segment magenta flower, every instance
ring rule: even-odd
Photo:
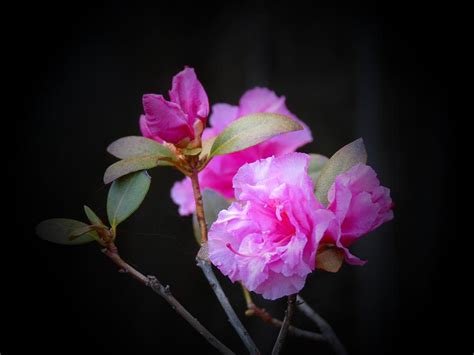
[[[211,227],[209,233],[209,255],[211,262],[233,281],[241,281],[247,289],[261,294],[268,299],[274,299],[299,292],[303,288],[307,276],[315,267],[315,258],[319,242],[333,218],[333,214],[323,209],[318,209],[319,205],[314,195],[312,182],[307,173],[310,156],[300,153],[292,153],[279,157],[272,157],[242,166],[233,179],[236,201],[226,210],[220,212],[217,220]]]
[[[205,129],[203,139],[214,137],[224,130],[227,125],[242,116],[253,113],[266,112],[284,114],[294,119],[303,126],[303,130],[283,134],[241,151],[226,155],[214,157],[204,170],[199,175],[200,184],[202,189],[211,189],[230,199],[234,197],[234,193],[232,185],[232,179],[242,165],[264,158],[281,155],[292,152],[303,145],[312,141],[312,136],[309,128],[287,109],[285,102],[285,97],[279,97],[271,90],[264,88],[255,88],[246,92],[241,98],[238,107],[226,104],[219,104],[213,105],[213,111],[210,117],[210,127]],[[179,205],[179,213],[184,216],[194,212],[194,200],[190,181],[187,177],[184,181],[175,183],[171,191],[171,195],[174,202]]]
[[[145,115],[140,116],[140,128],[143,136],[159,141],[164,141],[175,144],[191,142],[195,137],[195,124],[200,120],[204,127],[209,111],[209,104],[207,95],[203,87],[197,78],[194,69],[186,67],[183,71],[174,76],[172,84],[172,89],[169,91],[170,101],[167,101],[162,95],[150,94],[143,95],[143,104]]]
[[[362,164],[357,164],[348,171],[337,176],[328,193],[328,198],[329,204],[327,210],[332,213],[333,219],[322,240],[321,243],[333,244],[344,251],[346,262],[353,265],[362,265],[366,262],[351,254],[348,249],[356,240],[393,218],[393,213],[392,209],[393,205],[389,189],[380,185],[380,183],[374,170],[369,166]]]

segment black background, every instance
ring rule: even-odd
[[[94,245],[73,248],[58,246],[37,239],[33,227],[43,219],[61,217],[84,219],[81,206],[86,203],[104,217],[107,190],[101,182],[103,170],[115,160],[105,152],[106,145],[119,137],[138,134],[138,116],[142,112],[141,94],[168,92],[172,77],[186,65],[194,67],[212,102],[237,103],[242,92],[255,86],[266,86],[287,97],[287,107],[311,127],[315,140],[301,150],[329,155],[348,142],[362,136],[367,144],[369,163],[376,169],[383,184],[391,188],[396,207],[394,220],[360,241],[354,248],[356,254],[370,261],[364,268],[345,265],[338,274],[314,273],[301,294],[330,322],[351,354],[383,354],[433,350],[445,347],[450,330],[442,325],[452,306],[445,300],[447,275],[444,270],[446,245],[456,234],[456,225],[451,218],[456,212],[455,193],[456,173],[450,163],[456,147],[453,138],[455,122],[447,113],[446,58],[451,37],[445,29],[446,16],[443,9],[423,8],[321,8],[271,5],[260,2],[191,8],[184,4],[164,7],[157,3],[150,7],[115,2],[102,5],[72,4],[17,8],[15,24],[5,30],[10,45],[7,58],[15,69],[3,68],[6,74],[15,78],[14,97],[21,102],[6,119],[16,134],[14,153],[9,154],[7,171],[13,208],[14,234],[3,235],[21,244],[13,249],[4,248],[2,275],[6,276],[2,292],[10,297],[3,303],[1,354],[44,353],[150,354],[195,351],[212,354],[214,350],[160,298],[117,271]],[[240,354],[245,351],[193,260],[197,251],[189,218],[181,218],[169,196],[169,188],[181,175],[169,169],[154,169],[152,187],[141,209],[121,228],[117,243],[124,257],[143,272],[157,275],[164,283],[169,283],[175,296],[219,338]],[[254,318],[241,318],[264,353],[269,353],[278,331]],[[290,337],[285,352],[332,353],[324,345]],[[221,279],[237,311],[243,316],[244,304],[238,286]],[[284,301],[266,302],[256,295],[255,300],[278,316],[283,317]],[[295,324],[308,329],[313,326],[298,313]]]

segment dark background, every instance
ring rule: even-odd
[[[121,273],[101,254],[97,246],[63,247],[37,239],[33,227],[43,219],[58,217],[83,219],[82,204],[87,204],[105,218],[106,189],[101,182],[104,169],[115,160],[104,151],[108,144],[119,137],[139,134],[138,117],[142,111],[141,96],[145,93],[167,93],[173,76],[186,65],[194,67],[212,102],[236,103],[244,91],[257,85],[268,87],[287,98],[287,107],[312,128],[315,141],[301,150],[331,155],[341,146],[362,136],[369,152],[369,162],[379,174],[382,183],[391,188],[396,207],[394,220],[358,242],[354,253],[370,261],[364,268],[345,265],[338,274],[314,272],[301,295],[329,321],[351,354],[384,354],[441,350],[446,344],[450,330],[443,325],[453,306],[446,301],[445,245],[457,232],[451,217],[456,213],[455,193],[456,171],[449,165],[456,149],[453,134],[455,122],[447,113],[446,62],[450,37],[445,28],[446,15],[443,9],[404,7],[403,12],[398,8],[318,8],[245,3],[193,8],[184,5],[144,7],[116,2],[103,5],[39,6],[16,10],[18,21],[5,32],[12,47],[7,56],[15,69],[3,68],[16,82],[14,96],[21,101],[7,120],[16,135],[14,153],[8,155],[9,209],[14,211],[13,239],[21,245],[13,249],[4,249],[5,299],[0,342],[1,355],[28,353],[58,353],[141,354],[198,352],[213,353],[213,349],[161,299]],[[197,251],[189,218],[180,218],[168,192],[179,173],[168,169],[154,169],[152,187],[141,209],[121,227],[117,243],[124,257],[143,272],[157,275],[162,282],[171,284],[174,295],[219,338],[238,353],[245,353],[193,259]],[[278,331],[256,319],[241,317],[263,352],[269,353]],[[300,352],[331,353],[324,345],[289,337],[285,353]],[[238,286],[221,279],[236,309],[243,316],[244,303]],[[285,302],[266,302],[255,296],[255,300],[281,318]],[[295,324],[309,329],[313,326],[298,313]]]

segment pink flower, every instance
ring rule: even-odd
[[[346,262],[353,265],[363,265],[366,261],[361,260],[349,252],[348,247],[363,235],[368,233],[393,218],[393,213],[392,209],[393,205],[388,188],[381,186],[376,174],[372,168],[363,164],[357,164],[348,171],[337,176],[328,193],[329,204],[327,210],[331,212],[334,218],[326,232],[321,242],[335,245],[344,251]]]
[[[271,157],[242,166],[233,179],[236,201],[226,210],[220,212],[217,221],[210,227],[208,244],[210,261],[233,281],[241,281],[247,289],[261,294],[268,299],[275,299],[298,292],[303,288],[307,276],[315,267],[315,258],[319,242],[333,218],[333,214],[320,207],[314,195],[312,182],[307,173],[310,156],[300,153],[291,153],[280,157]]]
[[[283,114],[292,118],[303,126],[303,130],[280,135],[245,150],[222,156],[216,156],[199,175],[200,184],[202,189],[211,189],[230,199],[234,197],[234,192],[232,186],[232,179],[242,165],[264,158],[281,155],[292,152],[303,145],[312,141],[312,137],[310,129],[287,109],[285,103],[285,97],[279,97],[271,90],[264,88],[255,88],[246,92],[241,98],[238,107],[226,104],[219,104],[213,105],[213,111],[210,117],[210,123],[211,127],[204,130],[203,139],[207,139],[216,136],[226,128],[228,124],[245,115],[260,112],[267,112]],[[194,210],[194,202],[190,180],[188,178],[173,185],[171,193],[173,201],[180,206],[179,211],[181,215],[191,214]]]
[[[201,121],[204,127],[209,111],[209,104],[207,94],[196,76],[194,69],[186,67],[183,71],[174,76],[171,90],[169,91],[170,101],[165,100],[162,95],[150,94],[143,95],[143,103],[145,114],[140,117],[140,128],[143,136],[159,141],[163,140],[170,143],[177,144],[181,142],[188,142],[194,139],[195,135],[195,125],[197,121]]]

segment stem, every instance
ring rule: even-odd
[[[228,317],[229,321],[242,340],[249,352],[256,355],[260,354],[260,352],[252,339],[236,314],[224,292],[215,275],[213,271],[210,263],[200,258],[196,258],[197,264],[201,269],[206,277],[215,294]]]
[[[290,321],[293,315],[294,311],[294,307],[296,300],[297,295],[295,294],[288,297],[288,304],[287,309],[285,313],[285,317],[276,341],[272,351],[272,355],[276,355],[280,354],[282,348],[287,336],[290,325]]]
[[[257,316],[263,321],[277,328],[281,328],[283,323],[280,319],[273,317],[265,308],[261,308],[254,304],[249,291],[242,285],[242,288],[246,302],[247,306],[247,311],[244,313],[248,316]],[[325,341],[326,339],[320,334],[313,332],[304,330],[290,325],[288,330],[291,335],[299,337],[306,338],[316,341]]]
[[[234,353],[222,343],[211,333],[195,318],[175,299],[170,290],[169,286],[164,286],[153,276],[146,276],[131,266],[121,258],[115,245],[111,244],[108,248],[103,250],[104,254],[110,258],[120,269],[120,271],[127,274],[144,285],[149,287],[156,293],[165,299],[179,315],[180,315],[196,330],[213,346],[217,349],[220,353],[230,355]]]
[[[247,348],[250,354],[259,355],[260,353],[256,345],[243,325],[231,305],[215,275],[209,262],[199,256],[196,258],[197,266],[201,268],[220,303],[228,317],[229,321]],[[203,246],[207,241],[207,226],[206,222],[202,196],[198,178],[198,169],[199,161],[195,160],[191,162],[192,166],[192,173],[190,177],[191,178],[195,202],[197,219],[200,227],[201,237],[201,245]]]
[[[193,174],[189,177],[191,178],[196,208],[196,216],[200,227],[201,237],[201,245],[207,242],[207,227],[205,217],[203,202],[202,196],[200,188],[197,169],[193,169]]]
[[[328,342],[332,347],[336,355],[348,355],[344,347],[336,335],[334,331],[327,321],[325,320],[315,311],[299,296],[298,296],[297,300],[298,304],[297,306],[306,316],[316,324]]]

